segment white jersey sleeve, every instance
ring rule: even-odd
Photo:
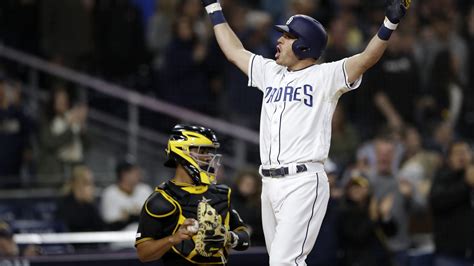
[[[325,76],[326,87],[329,91],[327,92],[332,96],[338,95],[339,96],[344,93],[357,88],[360,86],[362,79],[362,75],[354,82],[350,85],[348,81],[348,77],[346,69],[346,65],[345,63],[347,58],[338,61],[327,63],[322,64],[321,66],[323,73],[324,78]]]
[[[249,60],[248,71],[248,86],[255,87],[262,91],[265,89],[265,84],[267,84],[268,79],[274,78],[274,73],[283,68],[278,65],[275,61],[271,59],[267,59],[259,55],[253,54]]]

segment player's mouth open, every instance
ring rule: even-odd
[[[275,56],[276,59],[278,59],[280,54],[280,47],[278,46],[277,45],[276,50],[277,50]]]

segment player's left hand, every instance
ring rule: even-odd
[[[391,22],[397,25],[404,16],[411,3],[411,0],[386,0],[386,16],[390,21]]]

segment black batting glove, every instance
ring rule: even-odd
[[[218,2],[218,0],[201,0],[201,2],[203,6],[204,7],[205,7],[211,4]]]
[[[407,9],[409,8],[411,1],[412,0],[386,0],[386,10],[385,14],[386,16],[390,21],[390,22],[394,24],[398,24],[405,14]]]

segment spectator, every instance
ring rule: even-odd
[[[434,225],[434,240],[436,249],[435,253],[434,266],[454,265],[457,266],[471,266],[474,262],[474,208],[473,204],[474,194],[474,171],[472,150],[467,142],[463,141],[454,141],[449,148],[445,167],[438,172],[434,180],[430,195],[430,202],[432,209]]]
[[[373,89],[375,94],[373,98],[376,112],[373,112],[375,124],[381,124],[386,120],[393,128],[401,128],[403,122],[412,124],[415,111],[415,101],[420,94],[420,84],[418,78],[418,71],[411,47],[406,43],[410,43],[411,36],[408,32],[398,31],[390,38],[394,45],[390,45],[378,64],[374,67],[374,71],[369,73],[368,84]],[[392,113],[387,109],[388,105],[392,107]],[[393,121],[397,119],[400,121]]]
[[[421,125],[429,126],[439,121],[445,121],[455,128],[458,122],[462,106],[463,90],[458,78],[453,59],[452,54],[449,50],[442,50],[435,56],[430,79],[429,91],[420,100],[418,107],[418,113],[417,115]]]
[[[13,232],[10,226],[4,221],[0,220],[0,258],[8,257],[12,257],[23,256],[28,257],[41,255],[41,251],[39,247],[35,245],[26,245],[24,248],[20,249],[13,237]],[[0,260],[1,265],[15,265],[13,264],[6,264]]]
[[[393,158],[390,158],[392,165],[391,172],[395,174],[398,172],[400,164],[403,154],[403,146],[399,140],[400,136],[398,134],[399,132],[386,127],[384,127],[377,136],[377,137],[364,143],[360,145],[356,153],[356,159],[357,169],[361,171],[365,174],[369,176],[376,172],[377,165],[376,144],[379,140],[388,140],[392,141],[395,146],[395,153]]]
[[[111,185],[104,189],[101,202],[101,211],[103,219],[111,230],[136,230],[137,228],[140,211],[143,204],[147,198],[152,193],[152,189],[147,185],[141,182],[141,169],[134,163],[126,160],[119,163],[116,168],[116,173],[117,179],[116,183]]]
[[[455,25],[455,18],[460,15],[453,13],[449,14],[444,10],[433,11],[428,17],[430,23],[420,29],[420,36],[416,44],[415,53],[420,69],[422,81],[422,85],[428,93],[430,90],[430,83],[435,76],[432,75],[432,69],[436,66],[435,61],[436,56],[441,51],[447,49],[452,56],[454,69],[458,80],[463,85],[467,85],[468,75],[468,48],[465,40],[458,34]],[[452,1],[443,2],[452,5]]]
[[[344,196],[341,203],[339,232],[343,255],[341,265],[362,265],[366,266],[389,265],[393,265],[390,256],[390,252],[387,248],[386,238],[393,235],[397,230],[395,221],[393,220],[392,211],[394,200],[394,194],[388,194],[377,199],[373,197],[371,188],[368,179],[355,170],[351,175],[350,179],[346,185]],[[333,263],[324,265],[337,265]]]
[[[46,118],[42,123],[39,136],[40,155],[38,159],[38,181],[40,185],[59,185],[69,177],[72,167],[83,162],[85,157],[86,143],[86,121],[88,110],[87,105],[81,104],[71,108],[70,97],[65,87],[59,86],[53,92]]]
[[[18,187],[22,185],[21,174],[22,167],[27,163],[31,162],[31,154],[30,139],[32,130],[30,120],[23,110],[21,94],[21,88],[19,83],[8,84],[4,78],[0,76],[0,165],[0,187]]]
[[[243,169],[238,172],[236,176],[235,187],[232,194],[232,203],[234,207],[239,213],[242,218],[246,223],[250,231],[251,241],[252,245],[257,246],[264,246],[265,242],[264,241],[263,231],[261,223],[261,207],[260,203],[261,185],[261,178],[257,170],[250,169]]]
[[[179,11],[181,15],[190,19],[192,24],[192,30],[196,35],[196,37],[201,43],[206,44],[209,38],[212,34],[209,29],[207,20],[203,15],[201,7],[201,3],[200,0],[184,0],[180,2]]]
[[[404,130],[403,139],[404,153],[400,170],[397,177],[401,180],[405,180],[411,183],[413,187],[416,196],[419,197],[419,203],[423,205],[423,209],[427,208],[427,203],[432,181],[435,173],[441,164],[441,158],[439,153],[425,150],[422,146],[422,139],[416,128],[412,127],[408,127]]]
[[[13,239],[13,233],[11,230],[10,226],[6,223],[0,220],[0,258],[5,257],[12,257],[19,256],[20,252],[19,253],[19,248],[18,246]]]
[[[57,216],[71,232],[77,232],[100,231],[104,229],[104,224],[98,210],[95,200],[95,188],[93,175],[89,168],[83,165],[78,165],[73,168],[72,172],[72,176],[66,187],[66,195],[58,202],[58,211]]]
[[[378,139],[375,143],[376,166],[375,171],[369,176],[373,191],[374,198],[379,202],[388,196],[393,197],[393,203],[390,209],[390,214],[397,228],[396,234],[389,238],[387,242],[388,247],[398,265],[403,266],[408,265],[408,255],[407,251],[410,246],[409,227],[409,215],[416,212],[421,208],[414,191],[412,184],[405,180],[400,180],[396,178],[396,172],[394,172],[392,167],[395,156],[395,145],[393,141],[389,139]]]
[[[436,152],[446,155],[449,147],[455,138],[454,134],[454,130],[451,124],[447,121],[439,121],[432,127],[431,134],[427,140],[427,148]]]

